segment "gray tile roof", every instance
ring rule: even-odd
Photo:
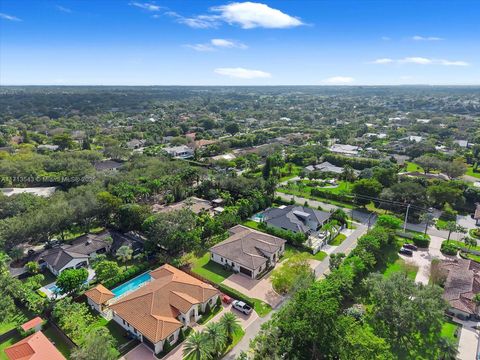
[[[331,214],[323,211],[317,210],[307,207],[292,205],[290,205],[283,208],[269,208],[263,212],[264,218],[264,222],[271,226],[273,226],[297,232],[307,233],[310,229],[306,224],[305,215],[302,215],[302,213],[312,217],[320,224],[322,224],[330,218]]]
[[[241,225],[237,225],[229,230],[231,236],[225,240],[214,246],[209,250],[212,252],[238,264],[250,269],[256,269],[268,262],[264,254],[272,254],[279,250],[287,242],[280,238],[251,229]]]

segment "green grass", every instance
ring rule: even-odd
[[[262,317],[266,316],[272,309],[270,305],[266,303],[259,299],[253,298],[251,298],[254,304],[254,309],[259,316]]]
[[[355,204],[343,202],[335,200],[323,198],[315,196],[310,195],[310,193],[306,193],[301,191],[290,189],[284,188],[286,187],[281,187],[276,190],[276,191],[287,194],[295,196],[301,197],[312,200],[315,200],[329,204],[330,204],[345,208],[352,209],[356,208]]]
[[[20,334],[15,336],[11,337],[0,343],[0,360],[9,360],[6,355],[4,351],[5,348],[9,347],[17,342],[21,340]]]
[[[71,349],[69,345],[65,342],[51,326],[47,327],[43,331],[46,337],[54,343],[56,348],[68,359],[70,357]]]
[[[309,259],[314,259],[320,261],[321,261],[327,257],[327,255],[325,252],[321,251],[315,254],[315,255],[307,251],[302,251],[299,249],[289,244],[285,244],[285,251],[282,257],[282,261],[284,261],[290,258],[295,255],[302,253],[307,255]]]
[[[207,316],[203,315],[202,316],[198,322],[198,324],[203,324],[208,322],[209,321],[223,309],[223,307],[221,306],[215,306],[210,312]]]
[[[350,194],[350,190],[352,187],[352,183],[351,183],[344,181],[337,181],[338,186],[334,187],[329,187],[329,185],[325,186],[326,187],[321,187],[321,190],[327,192],[334,194]]]
[[[9,321],[0,323],[0,334],[2,334],[24,323],[30,319],[32,317],[27,311],[17,307],[16,309],[17,311]]]
[[[480,233],[480,229],[476,228],[474,229],[470,229],[468,233],[470,237],[474,238],[475,239],[480,239]],[[477,231],[479,232],[479,235],[476,234],[476,230]]]
[[[406,171],[409,172],[419,172],[423,173],[424,171],[424,169],[419,165],[415,163],[411,162],[405,162],[406,167]]]
[[[440,230],[445,229],[447,222],[447,221],[441,219],[437,219],[435,224],[436,228]]]
[[[459,327],[459,325],[450,321],[445,321],[442,326],[441,335],[442,337],[447,338],[456,343],[457,343],[459,339],[458,338],[454,336],[455,332]]]
[[[467,258],[477,262],[480,263],[480,256],[478,255],[471,254],[469,253],[465,253],[465,255]]]
[[[466,173],[466,175],[472,176],[473,177],[480,178],[480,172],[475,172],[473,168],[473,166],[468,166]]]
[[[229,345],[228,346],[225,351],[224,354],[226,354],[231,350],[238,344],[245,334],[245,332],[244,330],[240,328],[233,334],[233,336],[231,344]]]
[[[330,245],[334,246],[338,246],[346,239],[346,235],[342,234],[338,234],[333,240],[334,241],[330,242]]]
[[[260,230],[261,231],[259,228],[259,223],[255,221],[251,220],[246,220],[248,221],[243,222],[243,225],[251,228],[256,230]]]
[[[406,264],[406,262],[401,258],[399,258],[393,263],[388,264],[383,274],[386,278],[390,277],[393,273],[402,272],[402,271],[407,273],[408,278],[415,280],[416,275],[418,271],[418,267],[415,266],[410,264]]]
[[[303,168],[297,165],[293,164],[292,165],[292,169],[291,173],[280,178],[279,181],[280,182],[288,181],[290,179],[295,177],[299,175],[302,169]],[[282,172],[287,173],[287,165],[284,166],[284,167],[279,170]]]
[[[316,255],[311,255],[312,257],[312,259],[320,261],[324,260],[328,255],[328,254],[322,251],[320,251],[315,254]]]
[[[198,258],[193,262],[192,267],[192,271],[197,274],[214,283],[219,284],[228,277],[233,274],[229,271],[225,270],[223,266],[212,261],[210,261],[210,252],[206,252],[202,257]]]
[[[467,247],[464,242],[455,240],[451,240],[449,241],[452,245],[453,244],[460,248],[465,249],[469,249],[473,250],[480,251],[480,246],[477,246]]]

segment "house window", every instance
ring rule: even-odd
[[[171,334],[168,338],[168,340],[171,344],[173,341],[175,336],[174,335],[173,333],[172,336]]]
[[[224,258],[222,256],[221,258],[221,262],[224,262]]]
[[[124,320],[122,320],[124,325],[126,325],[126,321]]]

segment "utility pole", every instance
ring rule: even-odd
[[[406,230],[407,224],[408,215],[411,204],[409,203],[407,207],[404,223],[403,233],[404,232],[405,234]]]

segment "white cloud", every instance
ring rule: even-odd
[[[66,13],[72,13],[72,10],[63,6],[59,5],[56,5],[55,8],[59,11]]]
[[[390,58],[380,58],[378,59],[377,59],[371,62],[371,63],[376,64],[388,64],[394,62],[394,60]]]
[[[455,61],[444,59],[437,59],[421,57],[404,57],[406,58],[399,59],[383,58],[377,59],[369,63],[376,64],[389,64],[393,63],[404,64],[408,64],[431,65],[454,66],[469,66],[470,64],[464,61]]]
[[[356,80],[352,77],[344,76],[332,76],[322,81],[325,83],[335,85],[341,85],[350,84],[354,82]]]
[[[20,18],[10,15],[4,13],[0,13],[0,19],[2,19],[12,21],[23,21]]]
[[[425,64],[430,64],[433,62],[432,59],[421,57],[408,57],[398,60],[398,62],[403,63],[409,63],[427,65]]]
[[[210,45],[208,44],[188,44],[184,46],[200,52],[206,52],[215,51],[216,49]]]
[[[417,41],[439,41],[444,40],[443,38],[430,36],[425,37],[425,36],[416,35],[412,37],[412,40]]]
[[[204,52],[215,51],[220,48],[233,48],[244,49],[249,48],[244,44],[237,41],[225,39],[211,39],[209,43],[187,44],[185,46],[200,52]]]
[[[387,36],[383,36],[382,35],[381,40],[386,41],[390,41],[391,39],[391,38]]]
[[[463,61],[453,61],[442,59],[438,60],[437,60],[440,65],[449,66],[467,66],[471,65],[467,62]]]
[[[235,2],[229,4],[213,7],[208,10],[212,13],[189,17],[184,16],[172,11],[166,12],[166,15],[176,18],[177,22],[193,28],[199,28],[203,29],[210,28],[216,28],[223,22],[232,25],[238,25],[244,29],[249,29],[261,27],[264,28],[288,28],[303,25],[303,23],[299,18],[291,16],[277,9],[272,8],[265,4],[250,2]]]
[[[288,28],[303,25],[302,21],[295,17],[289,15],[277,9],[272,8],[265,4],[250,2],[235,2],[229,4],[210,8],[212,11],[220,13],[220,18],[224,21],[230,24],[240,25],[243,29],[248,29],[260,27],[267,28]]]
[[[152,3],[144,2],[146,3],[136,2],[131,2],[129,5],[137,7],[147,11],[155,12],[160,10],[162,7]]]
[[[211,39],[211,44],[214,46],[224,48],[233,48],[246,49],[247,45],[237,41],[226,39],[221,39],[215,38],[217,39]]]
[[[215,73],[223,76],[227,76],[232,78],[247,79],[266,78],[270,78],[271,74],[265,71],[248,69],[238,67],[236,68],[216,68],[214,71]]]

